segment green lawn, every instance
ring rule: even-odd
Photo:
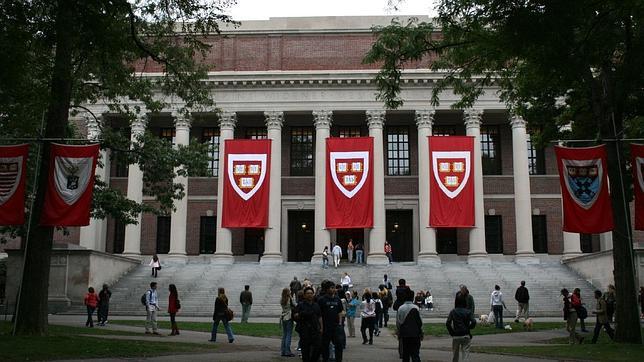
[[[510,323],[513,329],[509,331],[504,329],[497,329],[492,325],[485,326],[478,324],[472,331],[472,336],[504,333],[509,333],[524,332],[522,324],[516,323]],[[423,326],[424,335],[429,336],[445,336],[449,335],[446,327],[444,323],[425,323]],[[538,322],[533,325],[533,331],[547,330],[560,329],[565,328],[565,324],[560,322]],[[390,326],[393,330],[396,326]]]
[[[242,335],[260,337],[281,337],[281,330],[278,323],[245,323],[243,324],[232,322],[231,327],[235,335]],[[206,322],[185,322],[177,321],[179,330],[186,330],[204,332],[211,332],[212,323]],[[110,320],[109,324],[116,324],[134,326],[139,326],[143,329],[145,324],[145,320]],[[166,321],[159,321],[158,324],[159,328],[170,330],[170,322]],[[223,323],[219,324],[218,333],[225,333]]]

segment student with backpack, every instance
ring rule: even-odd
[[[150,289],[142,296],[142,300],[146,308],[146,316],[145,333],[148,334],[153,333],[151,334],[159,335],[158,331],[157,320],[157,311],[160,310],[158,306],[158,298],[156,289],[158,284],[155,282],[150,282]],[[149,332],[151,328],[152,332]]]

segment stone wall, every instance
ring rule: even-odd
[[[602,292],[606,290],[609,284],[615,284],[613,272],[614,268],[612,250],[605,251],[563,260],[562,263],[574,270],[595,286],[601,288]],[[636,286],[641,286],[644,282],[644,248],[636,247],[635,252]]]

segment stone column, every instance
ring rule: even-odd
[[[326,193],[326,153],[326,140],[330,135],[330,129],[332,122],[332,111],[322,110],[312,112],[314,124],[316,129],[315,160],[315,198],[314,221],[314,252],[312,258],[311,263],[316,264],[321,264],[321,257],[323,248],[330,245],[330,232],[326,227],[325,199]]]
[[[372,264],[381,265],[388,264],[388,260],[384,252],[384,243],[386,239],[386,218],[384,194],[384,158],[383,151],[384,147],[383,136],[383,128],[385,121],[385,111],[379,110],[370,110],[365,112],[369,130],[369,136],[373,137],[374,147],[373,164],[372,168],[374,180],[373,195],[374,206],[373,215],[374,223],[369,235],[369,248],[368,255],[366,260],[368,264]],[[395,250],[393,250],[395,261]]]
[[[483,191],[483,181],[480,126],[482,121],[483,110],[478,109],[467,109],[464,113],[464,119],[467,135],[474,137],[474,152],[472,161],[474,169],[474,191],[475,226],[470,230],[468,263],[485,262],[489,262],[489,258],[486,251],[485,236],[485,215]]]
[[[416,124],[418,129],[418,172],[419,194],[419,234],[420,248],[418,256],[418,263],[427,264],[440,264],[440,259],[437,254],[436,235],[436,229],[429,227],[430,201],[429,189],[430,175],[430,166],[428,137],[432,135],[432,128],[435,110],[417,110],[415,113]]]
[[[567,232],[563,231],[563,241],[564,247],[562,259],[566,259],[582,255],[580,239],[580,234]]]
[[[106,245],[107,223],[105,219],[99,219],[91,218],[89,226],[80,227],[80,246],[93,250],[101,251],[105,251]],[[91,141],[98,142],[101,132],[100,128],[102,120],[102,115],[97,118],[87,112],[84,116],[87,126],[87,139]],[[99,154],[99,162],[96,167],[95,174],[99,179],[106,183],[109,183],[109,174],[110,166],[109,151],[102,149]]]
[[[185,176],[175,176],[174,183],[183,185],[185,196],[180,200],[174,200],[174,210],[171,215],[171,235],[169,256],[182,258],[186,256],[187,217],[188,209],[188,178]],[[178,114],[174,114],[175,120],[175,143],[174,147],[185,146],[189,145],[189,139],[191,123],[184,115]]]
[[[264,254],[260,260],[261,264],[278,264],[283,262],[281,251],[281,157],[281,135],[284,116],[283,112],[274,111],[276,112],[264,112],[266,122],[268,138],[272,140],[271,145],[270,176],[270,189],[269,204],[268,227],[265,231],[265,247]]]
[[[517,247],[515,261],[519,263],[534,263],[539,261],[534,255],[532,228],[532,213],[528,159],[526,123],[522,117],[514,115],[511,118],[513,153],[514,198],[515,204],[516,246]]]
[[[234,138],[234,130],[236,123],[236,112],[223,112],[219,115],[220,133],[219,158],[219,167],[218,165],[219,174],[217,178],[217,226],[216,249],[212,261],[217,264],[232,264],[234,260],[232,252],[232,232],[227,228],[221,227],[223,203],[223,192],[224,172],[225,140]]]
[[[141,239],[141,225],[142,215],[137,216],[137,224],[127,224],[125,230],[124,250],[123,255],[137,256],[141,254],[141,249],[140,245]],[[138,203],[142,203],[143,177],[143,172],[137,163],[129,165],[128,169],[127,192],[127,198]],[[138,142],[138,137],[142,135],[145,131],[147,120],[147,115],[139,115],[131,124],[131,143]]]
[[[600,251],[612,250],[613,248],[613,240],[612,233],[611,231],[599,234],[600,240]]]

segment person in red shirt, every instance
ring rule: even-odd
[[[180,335],[175,318],[175,317],[181,307],[176,286],[173,284],[169,284],[169,293],[168,312],[170,315],[171,322],[171,326],[172,330],[170,335]]]
[[[384,247],[384,251],[388,259],[390,265],[393,261],[392,251],[392,248],[389,242],[387,241],[385,241]]]
[[[84,299],[84,303],[87,308],[87,315],[88,317],[86,323],[86,327],[93,327],[93,314],[96,309],[99,300],[97,295],[93,287],[89,287],[86,295]]]

